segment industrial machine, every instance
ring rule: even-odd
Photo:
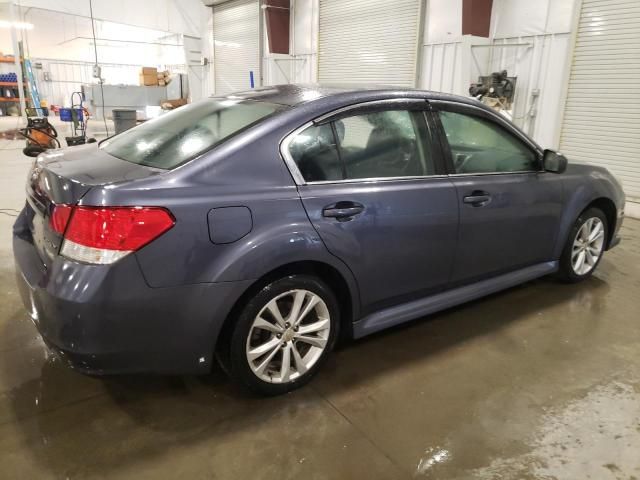
[[[61,145],[58,139],[58,133],[54,126],[48,121],[48,110],[45,108],[26,108],[27,118],[27,127],[18,132],[26,138],[26,145],[22,152],[29,157],[35,157],[47,149],[56,148],[60,148]]]
[[[22,152],[27,156],[35,157],[47,149],[61,148],[61,144],[58,138],[58,132],[48,119],[48,109],[44,107],[38,108],[27,108],[27,127],[18,132],[26,138],[26,145]],[[60,121],[71,123],[72,135],[64,138],[68,147],[96,142],[95,138],[86,138],[86,129],[88,114],[83,105],[83,96],[81,92],[73,92],[71,98],[71,108],[60,108]]]
[[[514,100],[517,77],[509,77],[507,70],[498,72],[494,72],[489,76],[480,76],[477,83],[472,83],[469,89],[469,94],[481,101],[485,104],[499,111],[504,110],[508,111],[512,109],[512,104]]]

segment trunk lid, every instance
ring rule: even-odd
[[[145,178],[163,172],[161,170],[127,162],[114,157],[99,149],[96,143],[67,149],[51,151],[38,157],[34,163],[29,173],[26,186],[27,200],[27,219],[33,242],[45,266],[48,266],[59,252],[62,236],[53,230],[50,224],[51,216],[54,206],[59,204],[74,205],[93,187]]]

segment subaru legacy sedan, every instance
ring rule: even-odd
[[[340,337],[358,338],[551,273],[570,283],[586,279],[594,272],[605,251],[617,244],[625,197],[617,180],[603,167],[571,164],[559,153],[543,149],[505,118],[473,99],[418,90],[290,85],[253,90],[194,103],[96,144],[51,151],[36,159],[26,184],[27,201],[14,226],[13,243],[19,287],[25,306],[46,344],[77,369],[92,374],[147,372],[174,374],[208,373],[217,360],[236,382],[265,396],[283,393],[307,383],[320,368]]]

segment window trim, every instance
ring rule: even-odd
[[[511,124],[497,113],[478,106],[471,105],[448,101],[437,101],[431,102],[433,107],[431,115],[431,119],[436,126],[440,142],[439,142],[449,177],[458,177],[508,175],[517,175],[537,173],[545,173],[542,162],[543,150],[521,131]],[[535,153],[538,165],[538,169],[524,170],[501,172],[484,172],[456,173],[452,156],[451,148],[439,115],[440,111],[456,113],[482,118],[501,128],[521,141],[523,145]]]
[[[447,170],[446,161],[441,160],[441,150],[438,146],[439,138],[438,132],[434,132],[427,116],[431,109],[429,100],[425,98],[393,98],[389,99],[363,102],[339,108],[321,115],[297,128],[285,136],[280,144],[280,152],[297,186],[373,182],[381,182],[419,180],[448,177],[447,173],[439,173]],[[434,166],[437,173],[432,175],[384,177],[373,177],[365,178],[315,181],[306,182],[289,150],[290,145],[294,138],[307,128],[314,126],[318,126],[350,116],[358,115],[371,110],[387,111],[400,109],[404,104],[406,111],[423,111],[424,122],[431,141],[431,154],[433,158]],[[412,109],[408,106],[422,107]]]

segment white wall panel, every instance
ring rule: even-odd
[[[622,180],[627,195],[636,200],[640,200],[640,101],[635,94],[640,77],[640,3],[636,0],[583,0],[573,57],[559,147],[573,161],[578,161],[607,167]]]
[[[428,0],[426,12],[426,21],[424,34],[425,38],[425,43],[432,44],[450,42],[459,40],[462,35],[462,0]]]

